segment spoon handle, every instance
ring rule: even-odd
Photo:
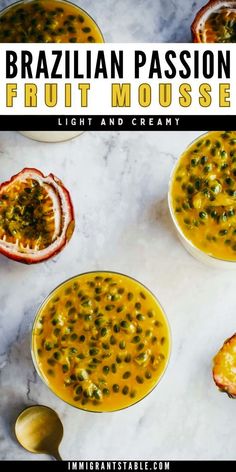
[[[58,461],[62,461],[63,460],[58,450],[54,452],[52,456],[54,459],[54,460]]]

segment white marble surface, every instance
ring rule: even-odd
[[[3,181],[26,166],[38,167],[45,173],[52,171],[64,180],[71,192],[76,210],[77,228],[71,243],[59,257],[42,265],[27,267],[0,257],[0,459],[36,459],[16,445],[12,432],[13,421],[23,406],[40,403],[56,408],[63,422],[66,431],[60,452],[65,459],[236,459],[235,445],[236,425],[234,419],[235,403],[216,390],[211,378],[211,359],[224,340],[235,331],[235,278],[233,272],[224,272],[206,267],[189,256],[178,241],[168,214],[166,197],[169,176],[176,158],[198,133],[137,132],[127,133],[86,133],[74,141],[61,144],[48,145],[33,142],[13,132],[0,134],[0,180]],[[117,413],[99,415],[78,411],[56,398],[39,379],[33,367],[30,352],[30,332],[36,309],[49,291],[66,278],[85,270],[108,269],[124,272],[137,278],[151,288],[165,308],[171,325],[173,345],[170,365],[158,388],[142,402],[131,408]],[[93,14],[102,28],[108,41],[189,41],[189,25],[195,11],[203,2],[142,0],[100,1],[81,0],[80,4]]]
[[[11,426],[16,414],[26,405],[41,403],[54,407],[61,417],[65,427],[65,436],[61,448],[62,456],[67,459],[236,459],[235,446],[236,424],[233,418],[236,403],[216,390],[211,379],[211,359],[225,338],[235,332],[235,278],[233,272],[224,272],[206,267],[189,256],[176,238],[168,213],[166,199],[168,179],[176,157],[198,133],[87,133],[75,140],[64,144],[46,145],[30,141],[15,133],[2,133],[0,142],[1,180],[6,179],[25,166],[36,166],[46,173],[52,171],[62,178],[71,191],[76,210],[77,228],[71,243],[59,257],[42,265],[27,267],[0,257],[0,307],[0,338],[1,396],[0,459],[29,459],[33,458],[17,446],[12,437]],[[32,364],[29,347],[31,325],[37,308],[49,291],[64,279],[77,273],[94,269],[106,269],[117,270],[134,276],[151,288],[158,296],[168,315],[172,330],[173,346],[170,365],[158,388],[142,402],[123,412],[97,415],[78,411],[58,400],[37,377]]]

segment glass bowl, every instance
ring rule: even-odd
[[[169,361],[171,342],[171,338],[169,324],[165,313],[156,297],[142,284],[133,278],[126,275],[115,272],[107,271],[97,271],[95,272],[87,272],[73,277],[65,281],[52,291],[44,301],[38,310],[32,327],[31,346],[32,359],[37,372],[41,379],[54,394],[70,405],[82,410],[94,412],[109,412],[124,409],[140,401],[148,395],[157,385],[164,374]],[[74,374],[78,372],[74,370],[72,375],[68,377],[70,384],[73,377],[73,385],[69,385],[70,392],[65,385],[66,385],[68,381],[61,373],[61,369],[64,369],[64,364],[56,365],[55,369],[57,369],[55,375],[56,379],[56,383],[58,383],[58,376],[60,377],[59,386],[55,386],[55,381],[53,382],[45,369],[42,360],[42,351],[39,355],[38,352],[47,349],[48,345],[48,341],[45,349],[45,343],[46,341],[45,334],[41,332],[42,317],[44,321],[44,329],[49,340],[49,331],[54,332],[52,327],[48,327],[47,310],[52,310],[53,303],[59,303],[60,309],[54,311],[54,317],[56,313],[60,313],[64,317],[62,305],[65,301],[65,297],[70,295],[64,295],[65,293],[69,294],[74,293],[73,290],[80,290],[84,283],[90,282],[91,280],[96,282],[95,283],[94,287],[95,293],[99,292],[97,285],[102,286],[105,291],[103,295],[107,297],[107,292],[104,287],[108,284],[113,284],[112,291],[117,293],[121,283],[125,286],[121,296],[121,303],[125,304],[125,300],[129,300],[128,295],[128,288],[133,286],[133,291],[135,294],[134,300],[136,301],[138,296],[142,293],[148,297],[143,301],[142,309],[144,310],[146,303],[155,308],[155,313],[149,318],[148,311],[142,322],[138,323],[144,323],[142,328],[145,328],[145,324],[152,328],[150,331],[154,332],[158,329],[160,334],[160,338],[155,337],[155,341],[156,345],[151,350],[149,344],[153,342],[154,337],[150,338],[146,343],[145,347],[141,347],[150,353],[144,368],[136,365],[136,356],[139,356],[140,351],[139,344],[132,344],[130,340],[126,346],[121,347],[121,342],[118,346],[118,338],[119,334],[124,337],[124,331],[119,327],[120,333],[116,331],[113,332],[114,323],[116,322],[117,327],[117,319],[118,315],[115,308],[113,308],[113,314],[109,312],[102,315],[110,317],[106,322],[106,326],[108,327],[108,338],[111,340],[110,334],[115,334],[116,340],[116,348],[110,345],[108,354],[109,354],[107,361],[100,361],[108,351],[103,351],[103,344],[97,344],[100,350],[100,353],[92,354],[98,356],[97,362],[102,362],[101,366],[98,364],[99,373],[94,374],[98,376],[98,380],[102,382],[101,375],[108,381],[108,375],[103,375],[105,365],[102,363],[105,362],[109,363],[110,375],[110,382],[112,382],[112,388],[109,382],[104,386],[106,391],[108,389],[110,397],[104,402],[97,402],[93,399],[87,400],[83,405],[83,396],[87,386],[87,378],[84,373],[81,379],[81,367],[76,378]],[[91,359],[92,353],[90,353],[91,347],[90,343],[91,339],[89,333],[89,348],[86,341],[83,345],[83,350],[89,349],[89,355],[86,354],[86,359],[81,361],[91,363]],[[80,393],[80,399],[79,403],[72,397],[78,385],[81,391],[81,385],[83,386],[82,390]],[[123,381],[125,377],[121,377],[121,374],[125,368],[130,368],[130,379]],[[120,390],[119,394],[113,389],[114,385],[113,382],[118,381],[117,377],[119,374]],[[80,339],[81,336],[77,337],[76,350],[73,346],[74,351],[77,351],[81,350]],[[124,388],[123,383],[127,383],[128,387],[129,393],[122,396]],[[69,348],[68,341],[66,349],[64,345],[62,349],[63,356],[67,353]],[[84,328],[84,320],[79,322],[80,334]],[[55,341],[62,347],[62,340],[65,331],[63,331],[63,336]],[[132,395],[133,389],[131,383],[134,382],[136,391],[135,396]],[[140,384],[140,375],[134,376],[138,372],[142,373],[144,376]],[[151,377],[147,376],[145,368],[151,370]],[[99,306],[99,314],[93,317],[96,319],[96,316],[101,317],[101,306]],[[78,316],[77,319],[81,318],[85,315],[80,315],[81,311],[77,311]],[[69,297],[64,306],[69,306],[68,301],[72,299]],[[45,360],[46,370],[50,366],[46,365],[49,359]],[[117,370],[112,371],[115,362]],[[136,318],[130,325],[133,323],[138,325]],[[165,338],[161,338],[161,333],[165,333]],[[65,362],[65,356],[61,359],[61,363]],[[111,321],[111,316],[116,317],[115,320]],[[113,278],[113,282],[106,282],[106,281]],[[165,344],[162,345],[162,339],[165,339]],[[132,337],[134,333],[132,332],[131,336],[132,340],[132,343],[134,342]],[[156,312],[159,319],[157,322],[156,318]],[[93,330],[93,336],[94,334],[94,327],[97,323],[94,323]],[[118,353],[121,359],[121,364],[117,354]],[[117,402],[116,400],[115,395],[119,396]],[[76,326],[73,334],[76,334],[75,329],[79,329]],[[95,382],[94,377],[91,376],[92,381]],[[44,353],[45,356],[53,354]],[[129,307],[131,302],[126,302]],[[59,329],[64,330],[65,326],[63,323],[63,328]],[[81,353],[77,356],[81,359]],[[104,282],[97,281],[98,278]],[[92,376],[94,372],[89,371]],[[67,370],[69,375],[72,372]],[[79,291],[78,293],[75,297],[79,296]],[[127,356],[127,347],[129,351]],[[83,364],[83,373],[85,368]],[[79,284],[81,288],[77,288]],[[53,324],[53,320],[49,322]],[[99,341],[101,341],[99,333]],[[43,335],[43,339],[39,337]],[[107,338],[103,339],[107,342]],[[59,349],[58,345],[55,349]],[[146,383],[145,386],[140,385]],[[105,400],[105,392],[103,397]],[[116,289],[115,284],[118,284]],[[93,313],[97,312],[95,309]],[[145,337],[147,333],[145,330]],[[157,326],[155,329],[154,324]],[[40,356],[41,354],[41,363],[40,360]],[[114,285],[114,279],[116,280]],[[100,328],[97,328],[100,332]],[[121,351],[120,349],[126,349]],[[74,363],[74,360],[70,361]],[[124,365],[121,365],[122,361]],[[145,375],[143,374],[145,369]],[[109,285],[109,290],[111,289]],[[103,308],[105,312],[104,305]],[[151,353],[156,355],[151,355]],[[99,384],[99,389],[101,388]],[[101,369],[102,374],[100,373]],[[93,362],[95,362],[93,358]],[[102,392],[104,392],[103,388]]]
[[[84,131],[48,131],[20,131],[21,134],[30,139],[42,142],[48,143],[61,142],[69,140],[81,135]],[[55,0],[57,4],[66,5],[72,5],[78,12],[78,14],[81,14],[91,22],[93,26],[97,33],[99,37],[99,42],[104,44],[104,39],[101,31],[94,19],[84,10],[77,5],[72,2],[65,0]],[[19,0],[21,1],[15,2],[3,9],[0,13],[0,18],[12,9],[18,5],[23,6],[36,0]]]
[[[177,169],[181,161],[183,155],[191,148],[193,144],[197,142],[202,138],[206,137],[210,132],[205,132],[190,143],[188,147],[184,151],[177,160],[177,161],[171,173],[168,189],[168,204],[170,215],[176,231],[178,237],[185,248],[194,258],[203,263],[209,266],[217,268],[226,269],[236,269],[236,260],[221,259],[207,253],[195,246],[193,242],[185,236],[176,218],[172,202],[172,189],[173,179],[175,175]]]

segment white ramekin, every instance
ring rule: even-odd
[[[22,131],[19,133],[30,139],[41,142],[50,143],[62,142],[73,139],[74,138],[82,134],[84,132],[82,131]]]

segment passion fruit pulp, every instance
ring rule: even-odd
[[[236,43],[236,1],[228,0],[210,0],[197,14],[191,26],[193,42],[202,43]]]
[[[228,394],[231,398],[236,398],[236,332],[232,337],[228,338],[224,343],[222,347],[214,358],[213,361],[213,378],[215,383],[220,390]]]
[[[11,259],[28,264],[37,263],[44,261],[54,256],[60,252],[70,239],[74,230],[74,212],[72,202],[68,191],[59,179],[52,174],[45,176],[37,169],[25,168],[20,172],[9,180],[0,185],[0,253]]]

